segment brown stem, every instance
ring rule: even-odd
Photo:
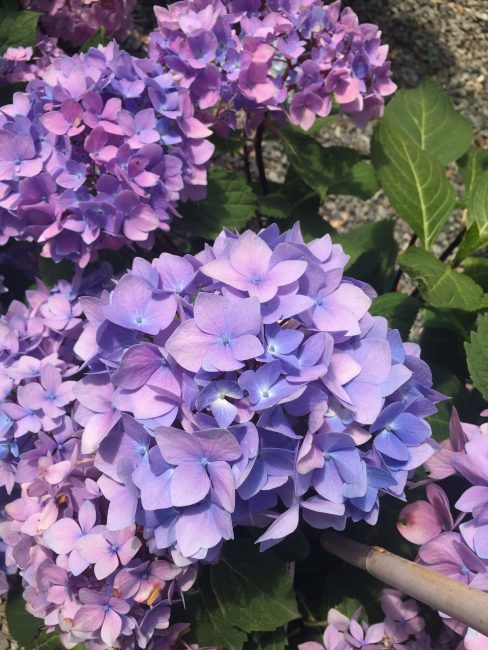
[[[380,547],[372,547],[354,541],[332,532],[325,532],[321,541],[323,548],[339,558],[379,579],[388,585],[427,605],[433,609],[444,613],[483,634],[488,636],[488,594],[456,581],[391,553]]]
[[[256,161],[263,195],[267,195],[269,190],[267,181],[265,168],[263,156],[262,145],[263,137],[265,126],[263,121],[258,127],[256,131],[255,144],[255,149]]]

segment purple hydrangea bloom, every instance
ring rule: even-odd
[[[371,119],[382,115],[385,98],[397,89],[390,77],[390,64],[387,60],[388,46],[381,44],[381,32],[373,24],[360,24],[357,15],[349,8],[342,9],[340,0],[327,5],[318,0],[289,2],[269,0],[260,4],[221,0],[203,3],[198,0],[186,0],[164,7],[155,7],[158,29],[150,35],[150,56],[172,69],[189,89],[192,100],[223,133],[236,126],[236,112],[241,110],[245,113],[246,131],[252,131],[269,115],[276,119],[288,118],[292,124],[309,130],[317,117],[329,115],[335,99],[343,113],[350,115],[362,127]]]
[[[201,197],[206,185],[206,165],[215,147],[206,139],[210,132],[194,115],[188,90],[176,84],[171,75],[155,62],[136,58],[121,50],[113,43],[78,55],[53,58],[51,65],[43,71],[42,78],[30,82],[25,93],[16,93],[12,104],[0,108],[0,241],[5,242],[10,237],[35,240],[43,245],[42,254],[55,260],[72,259],[84,268],[102,248],[116,249],[133,242],[150,249],[158,229],[167,230],[178,199]],[[165,106],[164,97],[171,105]]]
[[[103,28],[105,35],[119,39],[126,37],[132,24],[131,13],[134,9],[136,4],[135,0],[64,0],[21,0],[22,9],[39,12],[41,16],[41,24],[46,33],[59,38],[75,47],[82,45],[95,34],[98,29]]]
[[[259,542],[265,550],[293,532],[302,518],[315,528],[344,528],[348,520],[376,523],[382,493],[401,497],[410,474],[434,451],[424,419],[441,397],[431,389],[431,377],[414,344],[404,344],[383,318],[368,314],[372,291],[342,275],[348,257],[326,237],[305,244],[298,227],[282,234],[274,224],[257,234],[224,232],[200,254],[181,258],[164,253],[152,262],[136,258],[130,271],[108,284],[106,274],[78,276],[74,283],[59,282],[51,291],[41,284],[28,292],[26,305],[14,301],[0,321],[0,386],[0,483],[13,494],[0,528],[10,572],[19,567],[29,608],[49,626],[59,627],[62,641],[70,647],[82,642],[95,649],[117,642],[121,647],[166,648],[177,629],[170,626],[170,605],[194,584],[199,562],[217,562],[222,545],[234,536],[234,528],[252,523],[265,528]],[[366,628],[355,621],[330,636],[354,647],[375,647],[381,628]],[[326,287],[330,281],[334,307],[326,318],[316,318],[308,286]]]

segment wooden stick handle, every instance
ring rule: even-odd
[[[325,532],[321,538],[323,548],[346,562],[363,570],[390,586],[427,605],[433,609],[442,612],[481,633],[488,636],[488,594],[468,586],[387,551],[379,546],[372,547],[354,541],[332,532]]]

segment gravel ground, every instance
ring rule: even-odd
[[[465,0],[461,2],[447,2],[443,0],[350,0],[344,2],[358,13],[361,20],[378,24],[383,31],[384,41],[390,44],[390,54],[393,64],[394,79],[400,88],[414,87],[423,76],[429,76],[439,81],[448,91],[457,109],[470,118],[474,125],[477,144],[488,149],[488,0]],[[323,213],[341,232],[365,221],[395,218],[395,214],[381,192],[367,202],[348,197],[329,197],[323,205]],[[370,130],[359,131],[347,119],[341,120],[321,135],[329,145],[340,144],[355,147],[364,152],[368,152]],[[270,169],[270,180],[282,180],[285,169],[283,153],[276,143],[267,143],[264,153]],[[9,638],[4,615],[4,605],[0,602],[0,650],[18,650],[17,644]],[[458,227],[459,215],[454,215],[441,234],[439,248],[443,249],[452,238]],[[131,39],[136,42],[152,23],[150,12],[138,11],[138,23],[142,30]],[[396,233],[399,243],[405,248],[411,235],[409,228],[398,222],[396,226]],[[459,180],[453,170],[453,180],[459,185]],[[150,0],[142,0],[145,6],[151,5]]]

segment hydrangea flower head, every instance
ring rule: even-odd
[[[82,54],[55,58],[39,79],[30,82],[26,93],[15,93],[12,105],[0,108],[0,241],[5,242],[10,237],[35,240],[43,245],[42,254],[55,260],[72,259],[84,268],[102,248],[116,248],[134,242],[149,248],[158,229],[167,230],[178,200],[189,196],[197,198],[205,193],[207,162],[213,152],[213,146],[206,138],[211,132],[193,116],[193,109],[188,91],[176,85],[171,75],[155,62],[136,58],[121,50],[114,42]]]
[[[131,14],[136,5],[135,0],[21,0],[22,9],[39,12],[41,14],[40,21],[45,32],[62,40],[72,46],[79,47],[95,34],[98,29],[102,28],[107,36],[123,40],[127,35],[132,25]]]
[[[214,0],[207,2],[196,0],[182,0],[166,7],[154,7],[159,28],[151,34],[150,55],[168,66],[190,91],[192,99],[202,111],[212,110],[212,118],[220,127],[235,127],[235,113],[241,109],[245,112],[247,130],[251,131],[259,125],[267,115],[280,119],[286,118],[308,131],[318,116],[330,114],[334,101],[362,127],[372,118],[381,116],[385,98],[397,88],[390,78],[390,65],[387,59],[388,46],[381,44],[381,31],[373,24],[360,24],[355,12],[348,8],[341,10],[340,0],[326,6],[319,0],[286,2],[279,0],[268,0],[262,3],[244,3],[234,0]]]
[[[294,531],[301,518],[316,528],[343,529],[348,520],[376,523],[382,494],[402,495],[408,476],[433,452],[424,418],[442,396],[431,389],[430,373],[414,344],[404,344],[383,318],[369,315],[373,289],[342,275],[348,257],[327,236],[306,244],[298,227],[282,234],[274,224],[257,234],[224,232],[200,254],[182,258],[165,253],[151,262],[136,258],[131,269],[109,285],[84,278],[74,285],[61,284],[51,291],[42,286],[29,295],[29,307],[15,303],[1,321],[3,401],[0,422],[0,479],[7,490],[17,489],[0,529],[7,546],[8,570],[20,565],[29,608],[49,625],[60,625],[63,642],[68,646],[82,642],[95,649],[117,641],[121,647],[157,648],[175,632],[170,625],[170,604],[193,584],[199,563],[217,561],[223,544],[234,536],[235,528],[257,522],[265,529],[258,541],[264,551]],[[377,647],[384,627],[366,628],[353,619],[338,636],[352,647]],[[85,286],[90,296],[77,298]]]

